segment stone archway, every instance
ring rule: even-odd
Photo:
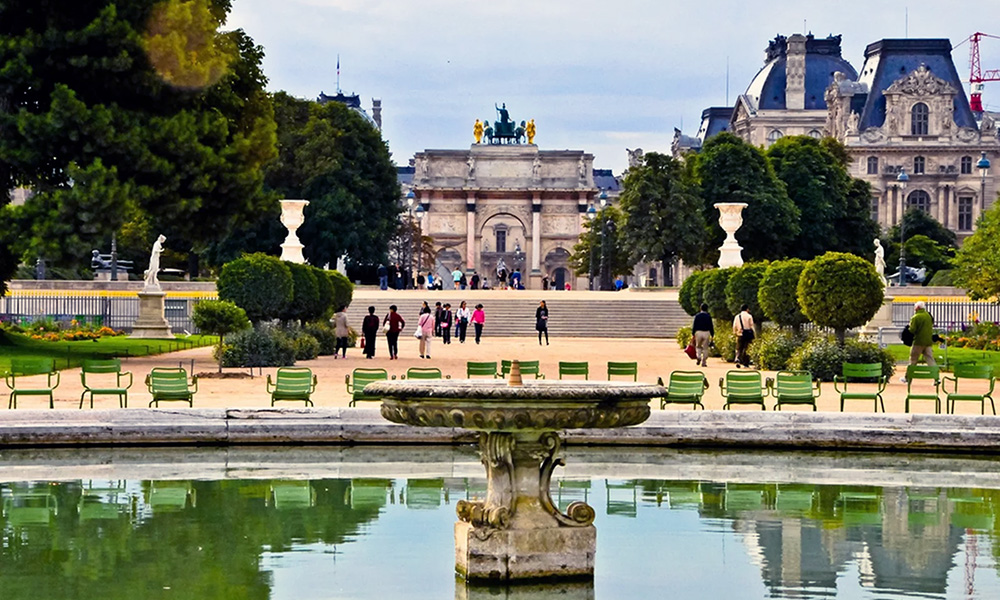
[[[548,274],[553,287],[560,290],[565,289],[565,284],[573,280],[572,270],[569,263],[570,257],[570,252],[564,248],[557,246],[548,252],[542,262],[542,272]]]
[[[523,219],[513,213],[497,212],[485,220],[479,229],[479,237],[480,245],[478,265],[482,274],[492,282],[496,282],[497,268],[502,261],[508,273],[512,273],[517,268],[523,275],[530,260],[528,256],[530,233]]]

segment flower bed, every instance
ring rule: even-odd
[[[945,339],[948,346],[958,348],[966,348],[991,351],[1000,351],[1000,326],[996,323],[976,323],[965,327],[960,331],[950,332],[945,335]]]
[[[109,327],[95,324],[82,324],[75,320],[64,323],[50,319],[40,319],[29,324],[20,326],[10,323],[3,323],[2,328],[7,331],[22,334],[31,339],[40,341],[53,342],[96,340],[100,338],[126,335],[125,331],[117,331]]]

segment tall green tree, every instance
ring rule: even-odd
[[[311,201],[305,210],[305,220],[298,234],[304,245],[304,255],[314,265],[336,264],[338,258],[346,255],[354,262],[370,263],[386,260],[390,238],[396,233],[400,209],[398,180],[388,148],[377,129],[355,111],[338,102],[320,103],[298,99],[279,91],[274,97],[275,115],[278,126],[278,159],[267,168],[266,177],[267,187],[286,198],[301,198]]]
[[[904,213],[901,227],[899,223],[891,227],[882,241],[887,250],[886,262],[889,268],[895,270],[893,265],[898,265],[900,256],[900,242],[905,239],[907,267],[919,267],[922,259],[928,260],[927,267],[936,270],[948,267],[948,262],[958,248],[957,238],[955,233],[945,227],[927,212],[914,207]],[[918,238],[913,244],[914,238]]]
[[[712,205],[723,202],[742,202],[748,205],[742,214],[743,224],[735,236],[743,248],[743,258],[748,261],[771,260],[785,257],[799,233],[799,211],[788,195],[785,186],[775,174],[763,151],[732,134],[723,132],[708,139],[703,146],[701,152],[693,157],[708,228],[708,242],[702,263],[716,263],[718,256],[718,249],[725,236],[718,224],[720,212]]]
[[[620,198],[620,208],[626,217],[622,233],[623,246],[630,254],[633,262],[648,261],[662,261],[662,271],[667,272],[669,265],[679,258],[690,264],[696,264],[703,249],[705,234],[703,207],[691,166],[669,156],[652,152],[644,155],[642,164],[629,169]]]
[[[983,214],[974,233],[965,240],[955,259],[954,279],[956,284],[966,288],[971,298],[976,299],[1000,298],[1000,204],[996,204]]]
[[[241,222],[255,216],[263,200],[261,167],[274,156],[274,119],[260,64],[264,52],[242,31],[219,32],[230,7],[229,0],[110,0],[84,3],[59,0],[41,3],[19,0],[0,3],[0,171],[0,187],[29,186],[35,195],[11,217],[14,223],[30,223],[31,230],[19,237],[14,250],[27,260],[41,254],[54,265],[79,265],[81,248],[105,247],[110,236],[130,221],[145,222],[150,236],[166,234],[168,247],[194,256]],[[70,243],[53,245],[67,228],[67,217],[76,231]]]
[[[570,256],[570,264],[576,274],[580,276],[593,275],[600,289],[606,290],[613,289],[611,281],[614,277],[631,273],[634,262],[624,244],[622,232],[626,224],[626,217],[620,209],[613,205],[609,205],[596,212],[594,219],[584,222],[584,229]]]

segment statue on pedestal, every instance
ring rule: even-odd
[[[161,234],[153,244],[149,261],[149,267],[145,274],[145,288],[159,288],[158,273],[160,266],[160,256],[163,250],[163,244],[166,240],[165,236]]]
[[[534,119],[530,119],[527,124],[525,131],[527,138],[527,144],[534,144],[534,138],[536,134],[536,128],[535,124]]]
[[[482,122],[478,118],[474,125],[474,136],[476,144],[480,144],[484,133],[484,127]]]
[[[884,286],[888,284],[885,275],[886,262],[884,257],[885,251],[878,238],[874,238],[874,243],[875,249],[874,262],[875,268]]]

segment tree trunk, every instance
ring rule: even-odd
[[[222,355],[224,343],[224,336],[220,334],[220,338],[217,352],[218,372],[220,375],[222,372]]]
[[[846,329],[836,329],[835,332],[836,338],[839,346],[843,347],[845,344]]]

